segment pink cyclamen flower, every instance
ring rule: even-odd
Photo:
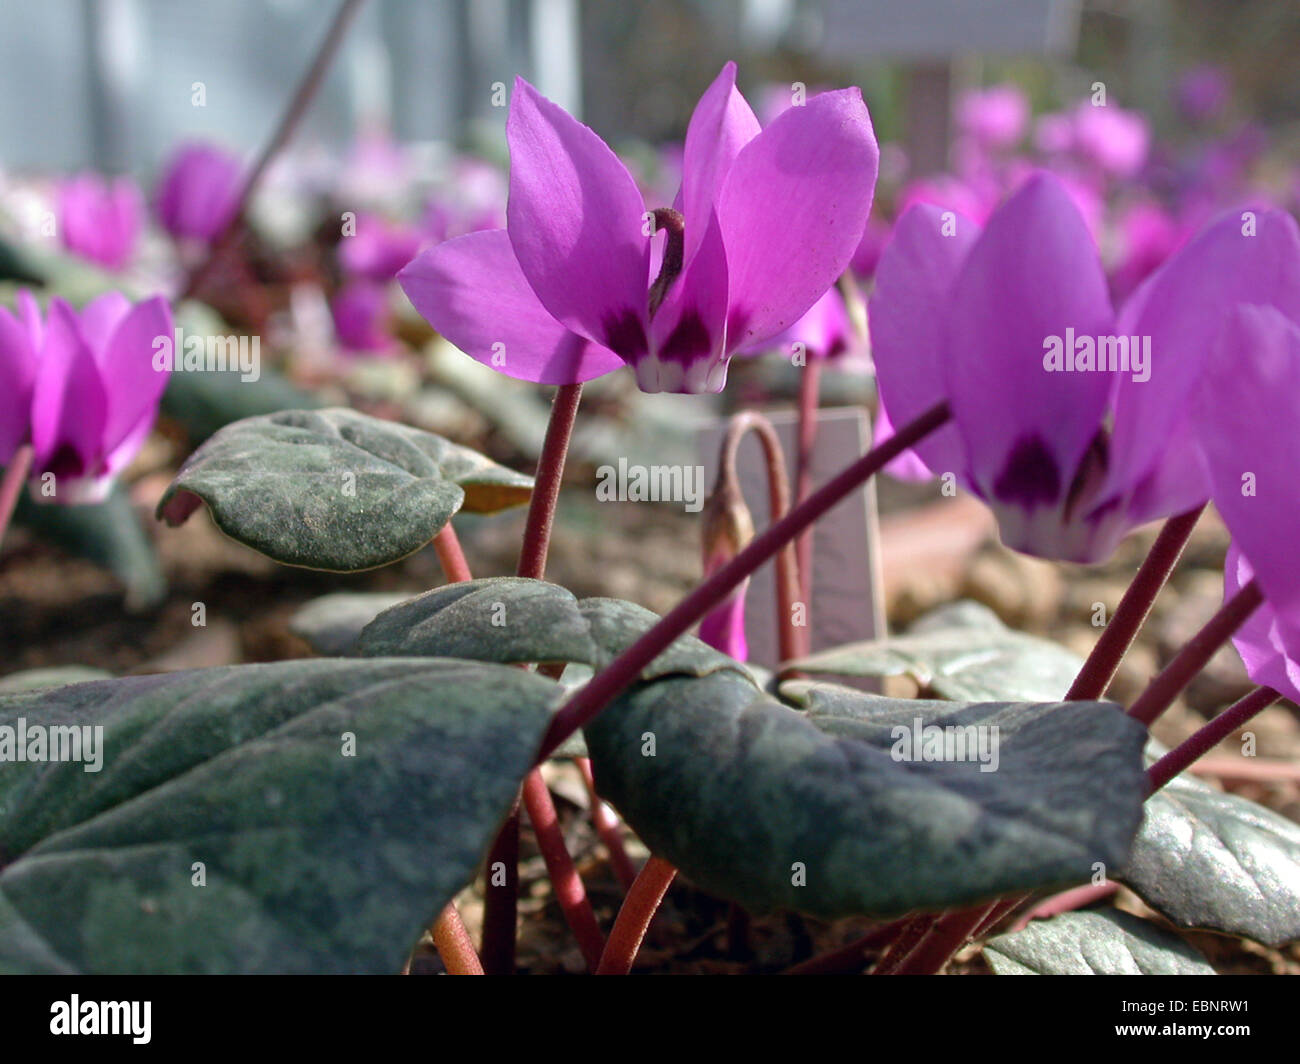
[[[355,218],[355,232],[342,237],[338,253],[340,265],[349,275],[377,282],[389,281],[413,259],[424,241],[419,231],[386,220],[376,215],[363,213]]]
[[[1300,437],[1294,430],[1300,412],[1300,318],[1277,307],[1255,303],[1239,305],[1219,335],[1198,387],[1193,409],[1201,428],[1196,438],[1211,482],[1213,501],[1234,539],[1225,568],[1225,593],[1231,595],[1254,577],[1266,600],[1237,631],[1234,641],[1252,679],[1300,701],[1300,568],[1295,561],[1294,532],[1300,525],[1300,496],[1295,489],[1297,463],[1300,459]]]
[[[136,183],[127,177],[109,181],[95,174],[82,174],[63,182],[58,191],[59,231],[63,245],[77,255],[112,270],[122,270],[132,258],[143,223],[143,198]]]
[[[1210,63],[1191,69],[1178,80],[1175,95],[1175,101],[1185,117],[1193,121],[1209,121],[1221,114],[1227,104],[1231,91],[1230,79],[1223,69]]]
[[[1111,104],[1096,105],[1084,100],[1073,113],[1072,146],[1076,153],[1108,175],[1119,178],[1130,178],[1137,174],[1145,164],[1150,146],[1150,129],[1146,118],[1138,112],[1125,110]]]
[[[832,285],[794,325],[778,336],[764,343],[763,350],[779,349],[786,356],[802,355],[804,359],[836,359],[858,348],[859,344],[842,295],[837,287]]]
[[[78,313],[60,298],[54,298],[45,317],[29,292],[18,293],[18,315],[0,307],[0,373],[18,385],[1,389],[8,401],[0,410],[0,457],[11,458],[13,446],[29,440],[34,450],[30,478],[38,483],[46,473],[54,474],[54,494],[33,492],[38,501],[72,504],[100,502],[106,497],[113,479],[133,458],[151,429],[169,374],[154,369],[155,340],[173,338],[172,316],[167,302],[160,296],[135,305],[118,293],[103,294]],[[13,397],[26,397],[26,408]]]
[[[395,346],[391,333],[391,315],[386,285],[371,281],[359,280],[350,282],[339,289],[331,301],[330,308],[337,338],[342,348],[350,352],[389,353]]]
[[[507,124],[511,161],[507,227],[453,239],[425,252],[398,275],[415,308],[462,351],[512,377],[547,384],[577,383],[631,364],[644,391],[721,391],[730,355],[778,334],[800,318],[842,273],[865,232],[879,156],[868,113],[857,88],[821,94],[785,112],[763,131],[735,84],[735,66],[729,62],[699,101],[688,128],[677,208],[648,213],[632,174],[598,136],[518,78]],[[653,255],[653,226],[669,231],[662,255]],[[651,272],[655,257],[662,262],[657,278]]]
[[[954,420],[915,448],[917,456],[931,471],[950,474],[994,509],[1006,545],[1038,556],[1084,562],[1103,560],[1128,531],[1146,522],[1185,511],[1206,500],[1210,487],[1197,451],[1190,403],[1210,349],[1233,307],[1244,300],[1300,310],[1300,232],[1291,218],[1277,211],[1226,215],[1175,254],[1143,284],[1116,317],[1112,310],[1096,247],[1070,197],[1054,177],[1043,173],[1023,185],[990,219],[984,230],[950,212],[917,206],[900,219],[878,269],[870,310],[873,351],[883,403],[895,425],[906,422],[946,398]]]
[[[158,187],[156,209],[161,225],[176,239],[210,243],[221,233],[237,209],[241,184],[242,164],[236,156],[209,144],[193,143],[180,146],[170,158]]]
[[[1023,90],[1011,83],[966,92],[959,99],[956,110],[957,124],[961,131],[986,149],[1006,149],[1014,146],[1022,139],[1027,129],[1030,113],[1029,101]]]

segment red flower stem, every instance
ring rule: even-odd
[[[1187,643],[1147,687],[1129,709],[1129,714],[1149,727],[1168,707],[1217,651],[1264,600],[1256,580],[1239,589]]]
[[[798,413],[798,444],[796,458],[795,504],[802,503],[811,492],[813,479],[812,468],[817,439],[820,391],[821,361],[811,357],[803,368],[800,378]],[[813,572],[812,567],[814,530],[810,527],[800,534],[796,542],[796,553],[801,584],[801,595],[805,610],[805,619],[810,627],[813,590]]]
[[[1181,744],[1166,753],[1148,769],[1148,779],[1153,792],[1161,788],[1237,729],[1281,697],[1277,691],[1269,687],[1259,687],[1216,716]]]
[[[559,904],[567,922],[574,934],[589,969],[595,971],[605,947],[605,940],[596,920],[581,879],[567,850],[553,801],[539,770],[534,769],[524,780],[522,797]]]
[[[934,914],[918,914],[900,922],[897,933],[871,971],[872,975],[892,975],[896,970],[919,945],[929,931],[935,920]]]
[[[611,865],[624,891],[630,890],[637,876],[636,869],[627,853],[623,843],[621,823],[596,792],[590,759],[577,757],[575,761],[583,779],[591,806],[591,819],[608,853]]]
[[[526,520],[522,549],[517,567],[517,575],[537,579],[544,577],[550,535],[570,439],[582,390],[581,384],[559,386],[554,398]],[[490,974],[503,974],[514,970],[518,890],[519,814],[517,803],[513,814],[505,821],[489,853],[488,869],[503,865],[506,869],[506,884],[488,887],[485,902],[482,952],[486,969]],[[537,818],[532,818],[536,829],[538,819],[546,820],[543,804],[536,803]],[[569,878],[562,869],[557,869],[551,877]],[[559,856],[552,850],[553,859]]]
[[[471,581],[472,575],[466,561],[457,536],[450,521],[435,536],[433,543],[446,579],[450,583]]]
[[[244,213],[254,191],[277,154],[289,141],[304,117],[323,80],[352,20],[365,0],[342,0],[328,31],[273,134],[245,179],[238,196],[237,207],[210,245],[207,255],[190,273],[177,301],[182,301],[193,296],[207,277],[236,233],[244,225]]]
[[[912,919],[907,917],[874,929],[863,936],[837,949],[820,954],[787,969],[781,975],[815,975],[846,974],[858,971],[862,968],[867,951],[883,946],[896,938]]]
[[[454,905],[449,903],[440,915],[432,930],[433,941],[449,975],[484,975],[481,962],[473,947],[472,941]]]
[[[938,974],[972,934],[985,920],[986,908],[978,907],[949,913],[940,918],[912,951],[901,961],[892,974],[901,975]]]
[[[900,429],[893,437],[860,457],[782,518],[767,528],[732,559],[694,589],[679,604],[578,691],[554,715],[538,756],[539,763],[573,733],[598,715],[613,698],[634,682],[643,669],[710,610],[721,603],[744,579],[889,462],[950,419],[947,402],[940,403]]]
[[[630,973],[635,958],[657,908],[676,874],[676,869],[668,862],[652,854],[641,870],[624,900],[596,969],[597,975],[626,975]]]
[[[517,576],[539,580],[544,578],[551,531],[570,440],[582,392],[582,384],[560,385],[554,397],[526,522],[522,548],[517,567]]]
[[[1120,664],[1146,619],[1156,598],[1172,573],[1198,520],[1205,509],[1204,505],[1167,520],[1121,600],[1113,617],[1101,635],[1066,695],[1066,700],[1091,700],[1103,698]]]
[[[0,543],[2,543],[18,499],[31,467],[33,456],[33,447],[25,443],[16,450],[0,481]]]
[[[770,522],[774,524],[790,511],[790,496],[785,457],[778,434],[768,419],[755,411],[745,411],[733,417],[728,426],[722,449],[722,474],[738,485],[739,479],[736,470],[736,458],[739,445],[746,433],[754,431],[763,449],[767,475]],[[802,596],[800,577],[801,570],[797,565],[795,547],[788,543],[776,554],[776,578],[777,620],[779,651],[782,661],[789,661],[808,653],[810,649],[806,635],[810,629],[794,625],[794,606]]]
[[[1198,520],[1205,509],[1204,505],[1168,519],[1121,600],[1114,615],[1095,645],[1066,695],[1066,700],[1091,700],[1103,697],[1124,657],[1148,616],[1156,598],[1170,577]],[[965,912],[983,914],[973,934],[977,935],[988,931],[1027,898],[1022,894]],[[950,955],[960,948],[963,942],[951,942]],[[948,958],[939,962],[940,969]]]

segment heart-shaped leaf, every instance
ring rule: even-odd
[[[993,612],[975,602],[962,602],[937,610],[918,621],[905,635],[844,645],[787,664],[782,671],[847,676],[910,676],[923,692],[954,701],[1020,700],[1045,702],[1063,697],[1083,664],[1077,656],[1054,643],[1006,628]]]
[[[654,851],[704,888],[756,910],[786,908],[826,917],[864,914],[887,916],[918,909],[963,905],[1003,893],[1074,883],[1089,877],[1096,862],[1121,865],[1140,819],[1145,783],[1141,754],[1146,730],[1111,703],[961,704],[880,699],[842,688],[826,696],[804,691],[811,710],[802,713],[760,692],[733,671],[699,678],[666,678],[625,693],[584,729],[599,789]]]
[[[660,620],[658,614],[620,599],[594,597],[580,600],[563,587],[543,581],[501,576],[452,584],[435,589],[384,611],[362,631],[357,651],[368,656],[429,655],[506,663],[582,663],[599,670]],[[694,637],[684,635],[641,672],[644,681],[675,674],[700,676],[723,669],[743,672],[745,667]]]
[[[1300,824],[1243,797],[1218,791],[1184,772],[1147,799],[1145,817],[1120,878],[1149,905],[1177,926],[1241,935],[1274,947],[1300,939]]]
[[[111,678],[112,674],[105,670],[89,666],[75,665],[64,665],[23,670],[0,677],[0,694],[7,694],[34,691],[71,684]]]
[[[233,538],[282,563],[339,572],[360,571],[394,562],[427,544],[457,511],[491,512],[527,501],[532,480],[435,435],[345,409],[284,412],[241,420],[220,430],[187,460],[159,503],[158,516],[174,526],[181,523],[204,501],[220,529]]]
[[[316,653],[326,656],[347,656],[354,653],[361,630],[381,612],[419,593],[405,592],[340,592],[321,596],[306,603],[296,611],[290,620],[290,630],[309,644]]]
[[[1196,950],[1176,935],[1149,922],[1119,910],[1109,909],[1095,912],[1067,912],[1045,920],[1035,920],[1021,930],[995,937],[984,945],[984,956],[997,975],[1216,975],[1215,971]]]
[[[0,728],[22,730],[29,753],[35,728],[102,727],[102,742],[83,731],[82,761],[6,763],[0,780],[0,971],[155,972],[396,972],[422,929],[473,875],[534,758],[559,690],[554,683],[522,670],[457,661],[317,659],[102,681],[0,698]]]

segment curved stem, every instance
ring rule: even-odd
[[[470,937],[454,905],[450,902],[440,915],[432,930],[433,941],[449,975],[484,975],[482,965],[475,951]]]
[[[0,543],[2,543],[17,502],[20,493],[30,471],[33,457],[33,447],[29,444],[24,444],[16,450],[0,482]]]
[[[821,361],[813,357],[803,368],[800,380],[798,416],[798,441],[796,468],[795,503],[800,504],[812,491],[812,468],[818,430],[818,414],[820,391]],[[813,589],[812,551],[814,530],[809,527],[796,540],[796,551],[801,582],[801,593],[806,612],[805,616],[810,632]]]
[[[676,874],[676,869],[668,862],[651,854],[624,900],[596,970],[597,975],[625,975],[630,973],[634,960],[658,906]]]
[[[905,426],[889,440],[869,451],[817,490],[806,501],[764,531],[725,565],[694,589],[681,602],[574,695],[554,715],[538,756],[539,762],[579,728],[599,714],[611,700],[636,679],[641,670],[714,607],[769,558],[889,462],[949,419],[950,413],[946,402],[938,404]]]
[[[574,934],[589,969],[594,971],[600,962],[605,943],[579,875],[567,850],[552,798],[539,770],[534,769],[525,779],[522,790],[523,803],[533,827],[556,897],[567,922]]]
[[[1264,600],[1256,580],[1252,581],[1236,592],[1186,644],[1148,686],[1128,710],[1129,714],[1149,727],[1167,708],[1224,643]]]
[[[1259,687],[1216,716],[1181,744],[1167,752],[1148,769],[1148,778],[1152,791],[1158,790],[1237,729],[1281,697],[1277,691],[1269,687]]]
[[[790,510],[790,494],[784,454],[779,436],[769,420],[758,412],[746,411],[733,417],[729,423],[722,447],[722,475],[732,483],[739,485],[736,462],[739,445],[747,433],[754,432],[763,448],[767,475],[770,522],[774,524],[783,518]],[[800,571],[797,566],[794,546],[787,544],[776,555],[776,592],[778,616],[777,620],[779,653],[784,662],[807,654],[806,627],[794,626],[794,608],[801,595]]]
[[[365,0],[342,0],[327,33],[272,136],[245,179],[238,196],[237,207],[209,247],[208,254],[190,273],[177,301],[182,301],[194,295],[213,268],[235,234],[243,225],[245,209],[252,195],[274,158],[292,137],[315,96],[352,20]]]
[[[1113,616],[1101,635],[1065,697],[1067,701],[1099,699],[1103,697],[1125,655],[1145,621],[1156,598],[1174,569],[1199,518],[1205,509],[1204,505],[1167,520],[1131,583],[1126,590]]]

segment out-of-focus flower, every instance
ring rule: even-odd
[[[44,319],[34,298],[24,290],[18,294],[18,315],[0,307],[0,371],[30,382],[30,408],[25,419],[19,409],[0,409],[0,455],[13,441],[15,425],[20,426],[19,443],[29,435],[34,454],[29,478],[38,483],[46,473],[54,474],[54,494],[32,491],[38,501],[72,504],[100,502],[106,497],[113,479],[136,454],[152,426],[169,374],[154,367],[156,340],[173,341],[172,316],[167,302],[159,297],[134,305],[118,293],[103,294],[78,312],[55,296]]]
[[[339,261],[344,271],[355,277],[377,282],[391,280],[418,252],[423,242],[421,234],[415,230],[388,221],[377,215],[362,213],[355,218],[355,232],[342,236],[339,248]]]
[[[1115,265],[1111,272],[1112,295],[1117,301],[1127,298],[1141,282],[1165,261],[1182,243],[1188,235],[1186,229],[1165,208],[1153,201],[1144,199],[1129,204],[1121,210],[1116,221],[1118,246]]]
[[[340,344],[347,352],[388,353],[396,348],[391,331],[392,319],[387,287],[382,283],[362,279],[348,282],[335,293],[330,308],[336,335]]]
[[[1226,72],[1220,67],[1210,64],[1205,64],[1188,71],[1178,81],[1175,94],[1175,101],[1184,116],[1193,121],[1204,122],[1210,121],[1219,116],[1226,106],[1231,93],[1230,83]]]
[[[179,147],[166,166],[157,191],[156,209],[161,225],[176,239],[209,243],[220,234],[238,208],[242,169],[240,159],[211,144],[191,143]]]
[[[1150,129],[1146,118],[1138,112],[1125,110],[1110,104],[1094,106],[1090,101],[1084,101],[1078,105],[1073,115],[1072,148],[1080,156],[1108,175],[1121,179],[1131,178],[1141,170],[1146,161],[1150,145]]]
[[[730,355],[777,335],[804,314],[843,272],[863,236],[874,188],[879,151],[858,89],[824,93],[782,114],[764,131],[735,86],[735,66],[729,63],[700,100],[687,131],[680,209],[653,212],[653,224],[668,231],[660,272],[651,284],[651,224],[633,176],[601,139],[520,79],[516,82],[507,129],[512,154],[507,229],[471,234],[427,250],[399,275],[408,296],[430,323],[469,355],[513,377],[544,383],[575,383],[631,364],[643,391],[721,391]]]
[[[929,470],[950,473],[994,510],[1007,546],[1038,556],[1086,562],[1104,560],[1130,528],[1189,509],[1208,497],[1209,485],[1197,453],[1190,403],[1211,346],[1235,306],[1250,301],[1300,311],[1300,234],[1293,219],[1279,211],[1253,214],[1247,228],[1235,214],[1226,216],[1170,258],[1114,316],[1096,248],[1066,192],[1053,176],[1040,173],[997,210],[982,233],[970,221],[922,205],[901,217],[877,271],[870,313],[872,347],[883,404],[895,424],[912,419],[943,398],[949,402],[953,420],[914,449]]]
[[[143,223],[144,204],[139,187],[129,178],[105,179],[95,174],[86,173],[62,182],[58,190],[59,232],[63,245],[77,255],[112,270],[122,270],[132,258]]]
[[[1030,116],[1029,102],[1023,90],[1011,83],[966,91],[959,99],[956,110],[957,124],[961,132],[985,148],[999,150],[1013,147],[1024,137]]]
[[[724,465],[717,485],[705,505],[702,524],[704,567],[704,580],[732,560],[755,537],[752,516],[744,500],[732,468]],[[748,577],[721,603],[703,617],[698,628],[698,637],[712,647],[742,662],[748,659],[748,649],[745,627],[745,597],[749,582]]]

